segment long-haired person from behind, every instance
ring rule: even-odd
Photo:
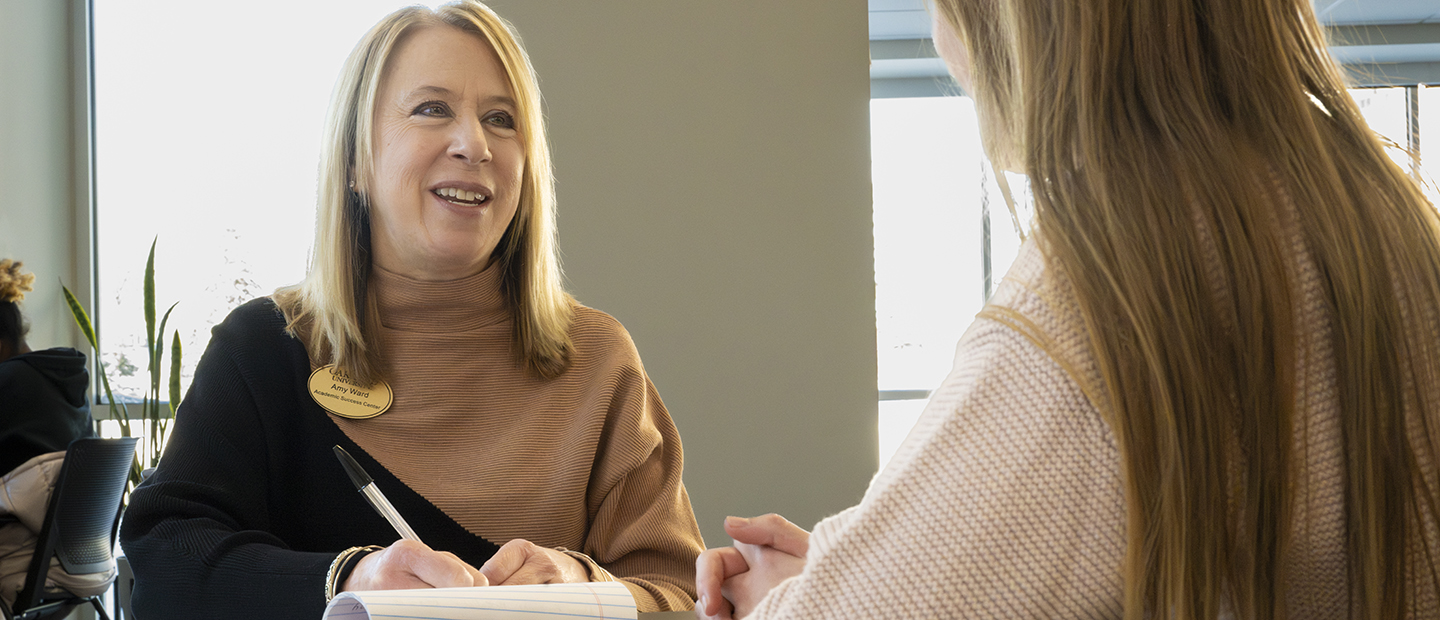
[[[466,0],[431,9],[415,6],[392,13],[368,32],[348,58],[333,96],[322,155],[315,255],[305,282],[242,306],[216,327],[156,473],[135,492],[124,522],[121,541],[135,571],[134,607],[143,618],[319,618],[328,598],[347,590],[605,581],[623,581],[643,612],[693,607],[693,560],[704,547],[683,485],[680,438],[624,327],[606,314],[580,305],[562,290],[555,246],[553,182],[536,77],[510,26],[479,2]],[[404,540],[357,492],[332,450],[337,444],[352,454],[423,542]]]
[[[988,153],[997,163],[1028,174],[1035,198],[1035,228],[1004,282],[958,344],[955,365],[912,432],[858,505],[818,524],[812,536],[776,516],[726,520],[736,546],[709,550],[697,562],[701,614],[758,618],[918,617],[1251,618],[1440,618],[1440,478],[1440,219],[1416,183],[1389,159],[1348,94],[1308,0],[1089,0],[935,0],[936,47],[975,99]]]

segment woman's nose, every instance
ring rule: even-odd
[[[451,157],[462,160],[468,164],[477,164],[490,161],[491,155],[488,146],[488,137],[480,120],[476,119],[469,119],[456,124],[450,147],[448,153]]]

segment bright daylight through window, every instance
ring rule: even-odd
[[[940,384],[949,369],[956,341],[984,301],[984,181],[989,173],[985,168],[973,101],[963,97],[873,99],[871,103],[872,169],[874,212],[878,385],[884,398],[879,402],[880,461],[883,466],[918,417],[930,389]],[[994,240],[1009,239],[1012,235],[991,233]],[[1003,201],[994,200],[990,207],[1004,210]],[[1009,218],[995,220],[1008,225]]]
[[[316,173],[323,120],[334,80],[349,49],[377,19],[408,2],[401,0],[266,1],[237,4],[196,3],[176,0],[94,1],[98,297],[96,301],[102,353],[117,399],[137,399],[146,386],[146,347],[142,306],[142,277],[151,240],[158,238],[155,267],[158,314],[176,302],[168,331],[179,330],[184,352],[183,386],[187,386],[214,326],[239,304],[302,279],[313,234]],[[166,16],[189,23],[224,24],[223,28],[165,28]]]

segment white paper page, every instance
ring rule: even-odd
[[[616,582],[595,583],[372,591],[340,593],[327,607],[323,620],[567,620],[582,619],[637,620],[637,609],[632,596],[623,584]]]

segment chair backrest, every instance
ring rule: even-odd
[[[112,562],[119,511],[134,456],[136,437],[113,439],[87,438],[74,440],[69,446],[49,503],[44,523],[40,532],[24,588],[17,599],[17,612],[37,605],[41,600],[52,556],[57,557],[65,572],[78,575],[108,570]]]

